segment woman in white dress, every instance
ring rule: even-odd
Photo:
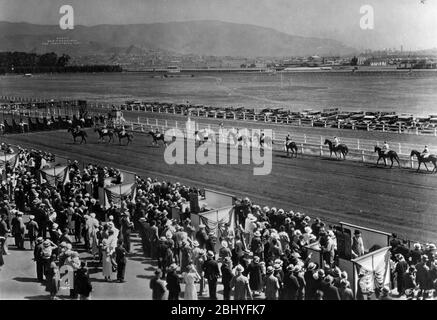
[[[111,253],[111,248],[108,239],[103,239],[102,242],[102,272],[104,277],[106,281],[111,281],[112,272]]]
[[[184,300],[198,300],[198,297],[197,290],[195,282],[200,280],[200,277],[196,269],[192,263],[189,263],[187,267],[187,272],[183,272],[183,276],[185,284]]]

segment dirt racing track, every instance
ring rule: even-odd
[[[273,152],[272,174],[265,176],[253,176],[253,165],[198,165],[169,165],[164,162],[164,148],[151,147],[151,137],[143,134],[135,134],[133,143],[128,146],[117,144],[98,143],[97,133],[88,129],[88,144],[74,144],[70,134],[64,131],[55,131],[3,136],[2,141],[30,148],[37,148],[87,163],[98,163],[135,172],[139,175],[161,178],[190,185],[209,188],[233,194],[239,197],[248,196],[254,203],[302,212],[313,217],[320,217],[329,222],[347,222],[388,232],[395,232],[410,239],[425,242],[437,239],[437,174],[417,173],[413,170],[407,169],[377,167],[373,164],[348,161],[339,161],[325,157],[301,156],[292,159],[288,158],[281,152]]]

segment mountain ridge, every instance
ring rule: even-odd
[[[98,54],[111,48],[122,47],[127,51],[133,47],[142,47],[184,54],[193,54],[217,56],[231,56],[254,57],[269,56],[273,57],[317,55],[347,55],[356,53],[356,49],[347,46],[336,40],[302,36],[289,34],[270,28],[248,24],[242,24],[212,20],[195,20],[189,21],[162,22],[142,24],[101,24],[93,26],[76,25],[74,30],[61,30],[58,26],[37,24],[0,21],[0,51],[27,51],[34,48],[37,52],[58,51],[69,49],[76,55],[92,53]],[[67,38],[77,42],[74,46],[58,45],[54,44],[44,45],[44,41],[53,41],[60,37]]]

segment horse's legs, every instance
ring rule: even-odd
[[[429,171],[428,167],[427,166],[425,161],[424,164],[426,168],[427,171]]]
[[[417,169],[416,172],[419,172],[421,164],[421,161],[419,161],[419,164]]]
[[[377,167],[381,158],[380,156],[377,161],[376,165]]]

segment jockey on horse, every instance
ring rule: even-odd
[[[384,155],[387,155],[390,150],[387,141],[384,141],[383,148],[382,146],[382,151]],[[384,156],[383,160],[384,158],[384,162],[386,165],[386,159]]]
[[[423,159],[427,159],[430,155],[430,153],[429,149],[427,145],[425,145],[425,148],[421,154],[421,155]]]
[[[339,139],[335,136],[333,139],[333,147],[335,148],[340,144]]]

